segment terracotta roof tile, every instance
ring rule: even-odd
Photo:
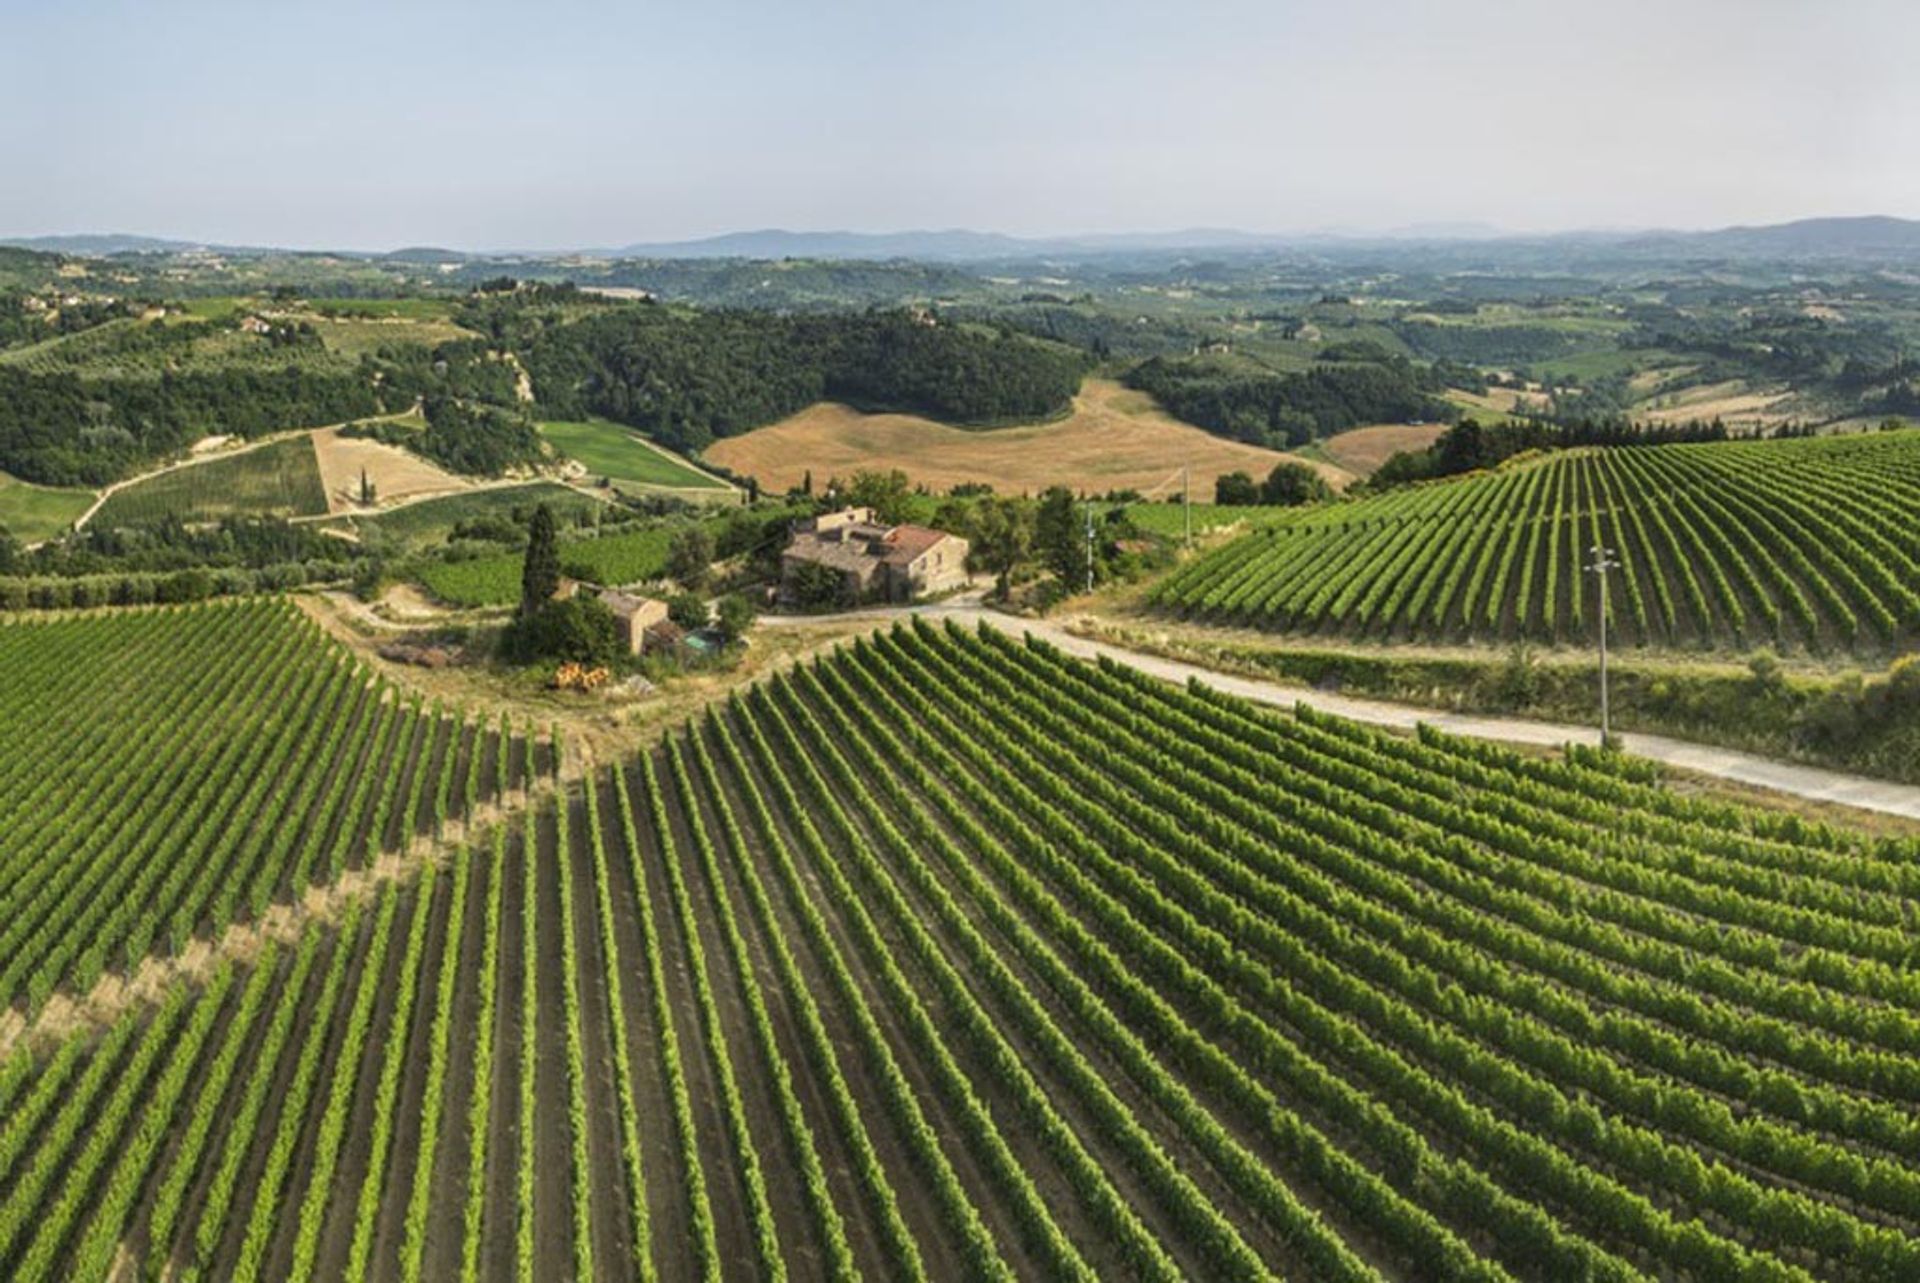
[[[946,532],[916,525],[903,525],[894,528],[885,539],[886,550],[882,559],[891,564],[907,564],[926,552],[943,540],[950,537]]]

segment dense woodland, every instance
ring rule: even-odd
[[[898,312],[790,316],[744,311],[691,312],[643,305],[597,311],[578,320],[541,329],[521,354],[543,411],[561,418],[597,414],[640,428],[671,447],[695,451],[713,440],[772,422],[823,398],[844,400],[866,409],[914,412],[962,424],[1044,417],[1066,406],[1089,364],[1082,352],[1003,331],[935,323],[927,316]]]
[[[30,551],[18,548],[0,535],[0,576],[75,576],[169,572],[195,566],[257,570],[294,563],[324,563],[343,567],[355,553],[352,544],[325,536],[312,526],[294,524],[276,517],[233,517],[212,524],[186,525],[176,517],[137,527],[93,526],[62,539],[49,541]]]
[[[1300,373],[1275,374],[1239,361],[1222,361],[1204,357],[1147,359],[1127,373],[1127,384],[1154,396],[1174,415],[1224,435],[1275,448],[1294,446],[1352,427],[1371,423],[1450,419],[1458,412],[1437,396],[1447,385],[1443,373],[1356,343],[1350,352],[1332,354],[1337,358]]]
[[[0,366],[0,469],[27,480],[50,485],[97,485],[112,482],[213,432],[250,437],[301,425],[319,425],[379,413],[386,409],[369,377],[315,372],[296,363],[275,371],[228,369],[133,379],[95,379],[68,372],[41,374]]]

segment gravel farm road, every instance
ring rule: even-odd
[[[1195,677],[1215,689],[1260,703],[1288,707],[1298,704],[1365,723],[1407,730],[1423,723],[1453,734],[1501,742],[1543,746],[1600,743],[1598,728],[1517,718],[1460,714],[1382,701],[1355,698],[1304,687],[1225,674],[1196,665],[1145,654],[1075,635],[1047,620],[1011,616],[981,607],[978,591],[926,605],[865,610],[834,617],[845,620],[872,620],[876,626],[910,615],[949,620],[970,628],[984,624],[1015,635],[1030,634],[1069,654],[1089,659],[1104,657],[1177,684]],[[1635,733],[1615,736],[1629,752],[1666,765],[1796,797],[1920,820],[1920,787],[1873,779],[1655,735]],[[758,622],[768,625],[819,621],[820,616],[767,616]]]

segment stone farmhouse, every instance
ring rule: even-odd
[[[847,508],[815,517],[796,530],[782,556],[782,599],[793,601],[792,585],[798,568],[808,564],[825,566],[841,574],[847,600],[903,602],[965,586],[969,541],[947,532],[913,524],[888,525],[877,522],[870,508]]]

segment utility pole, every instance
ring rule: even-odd
[[[1610,598],[1608,572],[1621,566],[1612,549],[1596,543],[1590,550],[1594,559],[1587,568],[1596,575],[1599,594],[1599,686],[1600,716],[1603,748],[1611,742],[1608,676],[1608,625],[1610,613]]]
[[[1183,498],[1183,522],[1184,544],[1190,551],[1192,544],[1190,481],[1190,465],[1183,465],[1182,472]]]
[[[1095,541],[1092,504],[1088,504],[1084,509],[1086,548],[1086,592],[1091,593],[1094,587],[1095,557],[1094,558]]]

